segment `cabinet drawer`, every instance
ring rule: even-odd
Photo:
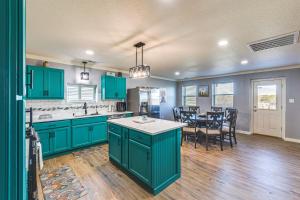
[[[78,125],[87,124],[96,123],[103,122],[107,121],[107,117],[105,116],[101,116],[97,117],[90,117],[75,119],[72,120],[72,125]]]
[[[134,130],[129,130],[129,138],[136,141],[148,146],[151,146],[151,136]]]
[[[37,123],[34,123],[33,126],[35,129],[35,130],[39,130],[50,129],[64,127],[70,126],[70,120],[64,120],[60,121],[46,122]]]
[[[109,131],[117,134],[121,135],[122,129],[122,127],[111,123],[109,123],[108,128],[109,126]]]

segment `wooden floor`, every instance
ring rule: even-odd
[[[45,169],[50,170],[65,164],[71,166],[81,182],[88,189],[88,195],[82,198],[91,200],[102,199],[126,200],[137,199],[228,199],[245,199],[249,200],[268,199],[281,199],[285,200],[296,199],[300,199],[300,144],[285,142],[279,139],[264,136],[254,135],[250,136],[246,135],[238,135],[238,145],[231,149],[229,145],[225,145],[223,153],[220,151],[219,146],[210,146],[208,153],[203,146],[199,146],[195,150],[192,142],[188,144],[184,142],[181,153],[182,177],[155,197],[148,193],[112,164],[108,159],[108,146],[106,145],[96,147],[79,152],[77,156],[71,154],[45,161]]]

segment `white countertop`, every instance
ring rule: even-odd
[[[142,124],[133,121],[137,120],[141,120],[141,116],[137,116],[135,117],[130,117],[126,118],[114,119],[108,120],[108,122],[125,127],[130,129],[134,129],[141,132],[152,135],[154,135],[166,132],[172,130],[187,126],[187,125],[188,124],[184,123],[177,122],[166,120],[151,118],[147,118],[155,121],[153,122],[146,123]]]
[[[130,111],[120,112],[111,112],[103,111],[98,114],[100,115],[87,115],[73,116],[73,113],[68,112],[62,113],[61,112],[56,114],[54,113],[52,113],[52,118],[43,119],[39,119],[37,115],[35,116],[33,116],[33,123],[46,122],[54,121],[65,120],[77,119],[91,117],[106,116],[117,115],[121,115],[125,114],[134,113]],[[29,117],[27,116],[26,116],[27,118]],[[27,121],[29,121],[28,118]]]

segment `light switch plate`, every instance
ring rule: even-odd
[[[289,99],[289,103],[295,103],[295,99],[294,98],[290,98],[292,99]]]

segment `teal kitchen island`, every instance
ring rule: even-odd
[[[159,119],[147,118],[152,122],[143,123],[141,117],[130,117],[126,118],[108,120],[109,150],[109,157],[111,162],[116,165],[147,190],[153,194],[157,194],[181,177],[180,145],[181,137],[181,128],[187,124]]]

